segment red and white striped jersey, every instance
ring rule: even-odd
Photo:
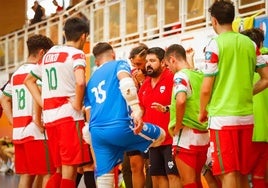
[[[84,117],[82,112],[74,110],[70,102],[69,101],[73,100],[75,96],[75,83],[76,83],[74,71],[79,68],[85,69],[86,64],[85,55],[83,51],[69,46],[54,46],[45,54],[42,61],[31,73],[42,80],[42,89],[43,111],[43,119],[45,123],[49,123],[60,120],[63,120],[67,118],[71,118],[74,120],[82,120]]]
[[[17,140],[38,139],[44,139],[44,135],[40,132],[38,128],[32,121],[34,116],[33,99],[31,94],[23,83],[25,78],[28,74],[37,64],[24,64],[18,68],[12,76],[10,81],[7,85],[4,90],[4,94],[8,96],[12,97],[12,103],[13,125],[13,140]]]

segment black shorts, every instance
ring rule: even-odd
[[[145,153],[138,150],[135,150],[131,151],[127,151],[126,154],[127,156],[131,156],[140,155],[145,159],[148,159],[149,157],[149,152]]]
[[[176,165],[175,159],[173,158],[172,151],[172,146],[170,145],[162,145],[164,146],[154,147],[156,148],[152,147],[149,150],[149,157],[150,163],[149,172],[151,176],[165,176],[171,174],[178,175],[178,171]]]

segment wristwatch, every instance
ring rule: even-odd
[[[164,113],[166,113],[170,111],[170,107],[169,106],[165,106],[165,109]]]

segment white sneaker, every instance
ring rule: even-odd
[[[9,169],[7,165],[4,163],[3,163],[0,169],[0,172],[5,172]]]

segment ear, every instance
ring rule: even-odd
[[[87,34],[85,33],[84,32],[81,36],[82,39],[85,40],[87,39]]]
[[[99,66],[99,58],[95,58],[94,62],[96,66]]]
[[[218,23],[217,19],[213,16],[211,16],[211,20],[212,26],[216,26]]]
[[[113,50],[112,55],[113,59],[117,58],[116,57],[115,52]]]
[[[165,67],[166,65],[166,59],[164,59],[166,58],[162,59],[161,63],[160,61],[161,67]]]
[[[44,49],[40,49],[38,53],[38,54],[40,58],[41,59],[44,55],[46,52]]]
[[[174,64],[176,62],[176,58],[172,55],[171,54],[170,59],[171,64]]]

